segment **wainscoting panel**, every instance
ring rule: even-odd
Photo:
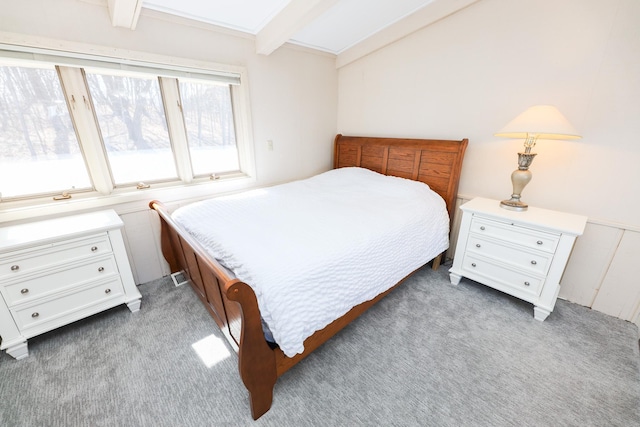
[[[134,277],[137,283],[145,283],[158,278],[164,276],[163,263],[164,261],[159,250],[159,225],[158,221],[153,221],[151,216],[152,212],[148,209],[143,211],[129,212],[120,216],[124,223],[124,232],[127,248],[134,272]]]
[[[637,319],[640,306],[640,232],[625,230],[617,250],[592,306],[593,309],[627,320],[633,321]]]
[[[578,238],[561,282],[561,288],[559,297],[588,307],[593,305],[615,255],[624,231],[618,228],[588,222],[583,235]]]

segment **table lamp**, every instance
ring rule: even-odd
[[[495,136],[511,138],[524,138],[524,152],[518,152],[518,169],[511,174],[511,179],[513,187],[513,192],[510,199],[501,201],[500,206],[506,209],[518,211],[527,211],[528,205],[521,201],[521,192],[531,179],[533,175],[528,169],[537,153],[531,153],[531,149],[535,146],[538,139],[555,140],[570,140],[582,138],[564,116],[560,113],[556,107],[549,105],[539,105],[531,107],[519,115],[499,131]]]

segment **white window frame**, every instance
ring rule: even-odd
[[[226,79],[230,82],[235,82],[231,90],[231,96],[240,168],[240,173],[221,174],[214,180],[207,178],[194,178],[191,169],[186,134],[179,124],[184,121],[180,109],[165,103],[170,138],[178,171],[178,180],[152,184],[151,188],[140,190],[133,187],[115,186],[111,177],[98,125],[92,110],[79,114],[72,114],[81,146],[95,191],[73,194],[71,199],[54,201],[51,196],[0,201],[0,222],[39,216],[45,214],[64,213],[80,209],[90,209],[124,203],[133,203],[137,206],[156,198],[167,202],[193,199],[245,189],[255,185],[256,177],[247,74],[245,68],[200,61],[188,61],[184,59],[137,53],[135,59],[119,58],[75,52],[64,52],[41,48],[0,43],[0,56],[21,61],[26,60],[58,65],[63,91],[70,106],[73,98],[77,107],[85,107],[85,99],[89,99],[83,73],[77,68],[86,68],[91,71],[110,70],[116,74],[133,75],[140,73],[157,76],[163,96],[177,97],[179,92],[177,79],[194,80],[214,79],[218,81]]]

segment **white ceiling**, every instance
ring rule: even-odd
[[[257,53],[268,55],[287,42],[334,54],[338,57],[338,66],[349,62],[458,11],[480,0],[107,0],[113,24],[135,30],[141,9],[149,9],[239,31],[255,36]]]
[[[292,35],[288,41],[292,43],[332,53],[336,55],[430,3],[434,0],[340,0],[301,29]],[[221,26],[256,35],[289,4],[290,0],[143,0],[143,7]]]
[[[142,7],[151,9],[200,21],[237,30],[255,35],[288,4],[290,0],[143,0]]]

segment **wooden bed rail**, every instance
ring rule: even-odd
[[[240,376],[249,393],[252,416],[255,420],[269,410],[272,402],[273,388],[278,376],[276,366],[275,351],[268,344],[264,337],[259,308],[255,294],[250,286],[234,277],[232,273],[209,256],[201,245],[174,221],[163,203],[155,200],[148,205],[158,213],[161,221],[161,244],[163,255],[170,265],[172,273],[183,270],[189,278],[189,283],[205,305],[232,347],[238,354],[238,365]]]

